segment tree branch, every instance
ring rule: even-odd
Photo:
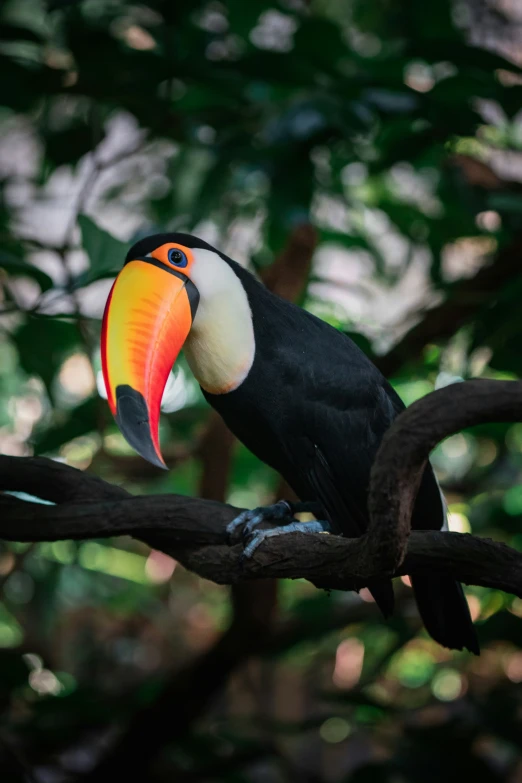
[[[429,394],[412,405],[397,418],[384,437],[372,469],[369,494],[370,525],[367,534],[366,556],[379,570],[393,572],[401,563],[405,555],[413,508],[419,484],[430,453],[436,445],[447,437],[461,430],[474,425],[499,422],[519,422],[522,418],[522,382],[475,379],[450,385]]]
[[[498,588],[522,597],[522,555],[504,544],[457,533],[424,531],[413,531],[409,537],[403,562],[394,569],[384,571],[367,562],[367,538],[349,539],[336,536],[304,536],[298,533],[268,539],[249,562],[239,565],[240,545],[230,546],[225,541],[225,527],[241,509],[177,495],[130,497],[125,500],[70,502],[57,506],[38,505],[6,496],[0,497],[0,535],[4,540],[31,541],[77,540],[124,535],[131,535],[174,557],[189,569],[219,584],[236,584],[243,581],[262,578],[304,578],[332,589],[358,589],[390,572],[394,576],[430,569],[448,572],[465,583]],[[26,458],[1,457],[0,468],[8,460],[21,460]]]
[[[305,578],[325,588],[358,589],[385,575],[398,575],[433,569],[449,573],[462,582],[501,589],[522,597],[522,554],[501,543],[450,532],[415,531],[409,535],[411,513],[420,477],[430,450],[442,439],[464,427],[487,422],[522,420],[522,381],[472,380],[443,388],[424,397],[399,416],[384,438],[372,472],[369,507],[371,521],[367,535],[357,539],[318,535],[312,538],[297,533],[267,540],[248,563],[239,564],[240,545],[231,546],[226,542],[225,527],[240,510],[229,505],[176,495],[133,497],[123,490],[63,465],[42,459],[0,457],[0,489],[22,490],[49,500],[67,499],[56,506],[35,505],[9,496],[0,497],[0,536],[8,540],[32,541],[102,537],[129,534],[169,554],[200,575],[218,583],[235,584],[246,580],[271,577],[284,578]]]
[[[358,540],[320,534],[312,538],[298,533],[268,539],[244,566],[239,563],[240,545],[229,546],[225,533],[226,525],[240,510],[218,502],[173,495],[134,497],[124,490],[62,464],[41,458],[0,457],[0,489],[26,492],[57,503],[53,505],[34,504],[9,495],[0,495],[0,536],[8,540],[33,541],[88,538],[130,534],[175,557],[188,568],[216,582],[233,584],[266,577],[306,578],[325,588],[358,589],[383,576],[436,570],[445,572],[466,583],[500,589],[522,597],[522,555],[504,544],[455,533],[410,530],[410,520],[417,487],[430,450],[443,438],[469,425],[522,419],[522,382],[475,380],[449,386],[424,397],[399,416],[384,438],[372,471],[369,502],[370,522],[368,533]],[[249,656],[290,646],[303,629],[289,628],[262,634],[255,623],[248,635],[236,621],[214,647],[172,678],[152,707],[135,715],[117,743],[86,779],[102,783],[121,773],[123,757],[133,761],[125,767],[128,780],[141,780],[153,758],[167,741],[184,733],[192,720],[204,710],[228,675]],[[180,707],[170,722],[162,719],[172,702]]]

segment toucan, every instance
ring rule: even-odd
[[[371,467],[383,435],[405,404],[371,361],[348,336],[306,310],[271,293],[252,273],[201,239],[185,233],[160,233],[140,240],[130,250],[110,292],[104,312],[101,341],[103,371],[109,406],[124,437],[141,456],[158,466],[166,467],[159,448],[158,429],[161,399],[171,368],[182,349],[207,402],[220,414],[232,432],[256,456],[280,473],[293,489],[303,505],[282,502],[241,514],[229,527],[231,534],[241,528],[245,536],[244,556],[249,558],[266,537],[299,530],[303,533],[323,531],[354,538],[363,534],[368,524],[367,498]],[[410,576],[421,619],[432,638],[445,647],[479,653],[479,646],[462,586],[444,572],[431,571]],[[446,526],[445,502],[430,463],[426,465],[411,520],[414,529],[438,530]],[[394,598],[390,579],[373,583],[369,590],[386,618],[393,612]],[[316,521],[299,522],[294,514],[306,507],[315,510]],[[280,522],[270,529],[260,524],[264,520]]]

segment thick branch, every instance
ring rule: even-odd
[[[319,535],[312,538],[296,534],[266,541],[251,561],[241,566],[238,559],[240,548],[227,545],[224,527],[239,511],[229,505],[176,495],[133,497],[124,491],[66,466],[43,459],[0,457],[0,489],[23,490],[49,500],[68,499],[56,506],[34,505],[6,495],[0,498],[0,536],[8,540],[36,541],[69,538],[77,539],[129,534],[176,557],[188,568],[215,582],[233,584],[249,579],[265,577],[306,578],[325,587],[357,589],[386,574],[396,575],[430,569],[447,572],[463,582],[502,589],[522,597],[522,555],[502,544],[452,533],[415,531],[408,539],[411,514],[417,488],[429,453],[440,439],[475,423],[522,420],[522,381],[473,380],[441,389],[423,398],[399,416],[384,438],[372,472],[369,507],[371,521],[367,535],[355,540]]]
[[[0,536],[6,540],[33,541],[94,538],[129,534],[171,555],[201,576],[221,584],[235,584],[246,580],[264,578],[306,578],[331,588],[358,589],[382,575],[383,571],[370,565],[366,569],[365,538],[356,539],[319,535],[312,537],[297,533],[268,539],[251,560],[243,565],[239,563],[240,545],[230,547],[225,540],[225,528],[239,510],[230,506],[173,495],[139,497],[101,502],[66,503],[60,506],[37,505],[7,497],[0,499]],[[405,560],[393,573],[397,575],[430,569],[448,572],[465,583],[498,588],[522,597],[522,555],[504,544],[457,533],[414,531],[409,537]]]
[[[13,492],[24,492],[55,503],[62,503],[70,501],[93,500],[101,501],[107,499],[130,497],[129,493],[124,489],[108,483],[96,476],[91,475],[46,458],[13,458],[0,455],[0,490],[7,490]]]
[[[247,580],[271,577],[306,578],[321,586],[355,590],[386,574],[396,575],[434,570],[450,574],[461,582],[500,589],[522,597],[522,555],[504,544],[450,532],[408,531],[415,494],[430,450],[443,438],[469,425],[499,421],[519,421],[522,417],[522,382],[472,381],[450,386],[428,395],[401,414],[385,436],[372,471],[369,506],[371,519],[368,534],[356,540],[320,535],[311,538],[297,533],[268,539],[244,566],[239,563],[240,546],[231,547],[226,543],[225,526],[239,511],[229,505],[175,495],[132,497],[124,490],[50,460],[0,457],[0,489],[24,491],[58,503],[52,506],[25,502],[9,495],[0,496],[0,538],[32,541],[70,538],[77,539],[130,534],[179,559],[186,567],[218,583],[236,584]],[[151,711],[135,716],[128,730],[90,778],[97,781],[112,780],[121,767],[122,754],[140,746],[141,761],[135,760],[129,779],[138,779],[157,749],[172,735],[173,726],[181,731],[205,707],[215,690],[238,663],[261,648],[268,635],[239,632],[235,623],[212,650],[171,681]],[[186,707],[179,713],[179,726],[159,720],[173,700],[179,703],[180,693]],[[145,753],[139,744],[145,735],[149,737]]]
[[[364,554],[367,563],[362,570],[368,569],[371,562],[375,570],[395,572],[405,556],[412,512],[419,484],[430,452],[443,439],[469,426],[497,422],[516,422],[522,420],[522,382],[486,380],[477,379],[451,385],[436,391],[419,400],[399,416],[384,437],[372,470],[369,497],[370,526],[367,533]]]

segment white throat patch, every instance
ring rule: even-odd
[[[200,293],[199,304],[192,327],[184,346],[184,351],[189,365],[196,379],[205,391],[212,394],[224,394],[237,388],[246,378],[254,361],[255,343],[251,311],[246,293],[241,282],[230,266],[217,254],[209,250],[196,248],[192,250],[194,261],[191,272],[191,278]]]

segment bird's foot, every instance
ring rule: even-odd
[[[291,523],[294,518],[294,510],[291,504],[285,500],[281,500],[274,504],[250,510],[246,510],[242,512],[229,523],[226,528],[226,532],[230,541],[236,539],[237,534],[241,531],[242,538],[248,538],[252,533],[255,527],[260,524],[267,521],[280,521],[287,520],[287,523]]]
[[[240,557],[240,562],[250,559],[261,544],[268,538],[276,536],[284,535],[289,533],[298,532],[306,534],[329,533],[331,529],[329,523],[325,521],[314,520],[314,521],[303,522],[293,521],[281,527],[260,530],[253,532]]]

